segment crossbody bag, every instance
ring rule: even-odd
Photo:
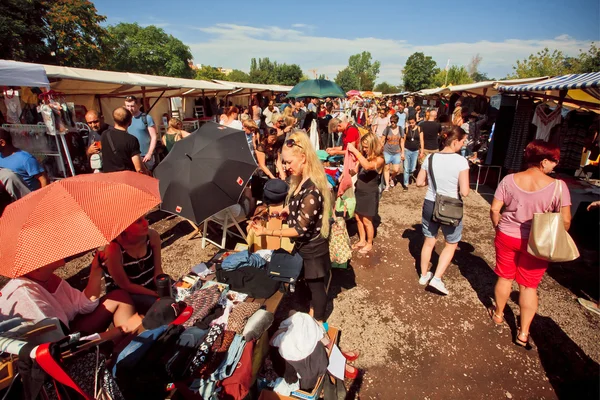
[[[463,202],[460,198],[460,192],[458,191],[459,200],[457,199],[437,193],[437,188],[435,178],[433,171],[433,164],[434,154],[430,154],[429,161],[428,171],[431,177],[433,187],[435,195],[435,201],[432,220],[443,225],[454,226],[454,227],[458,226],[463,217]]]

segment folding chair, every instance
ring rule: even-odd
[[[203,223],[202,249],[206,248],[206,241],[216,246],[221,249],[225,249],[226,238],[228,234],[237,237],[246,241],[246,234],[239,224],[247,219],[244,213],[236,218],[232,212],[232,208],[236,210],[238,206],[243,213],[243,210],[240,205],[236,205],[229,207],[224,210],[219,212],[208,218]],[[221,242],[219,243],[207,238],[208,222],[212,222],[222,227],[222,235]],[[234,227],[236,228],[238,233],[229,230]]]

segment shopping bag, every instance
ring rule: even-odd
[[[558,212],[554,212],[534,213],[528,244],[528,253],[538,258],[551,262],[562,262],[575,260],[580,254],[573,240],[566,230],[563,221],[560,211],[562,207],[562,185],[559,180],[555,180],[555,187],[554,196],[558,191],[559,201],[559,205]]]
[[[329,241],[330,259],[333,263],[342,264],[351,259],[352,253],[349,236],[346,227],[345,221],[343,217],[336,217],[334,222],[331,227]]]

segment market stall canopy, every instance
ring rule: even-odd
[[[168,97],[180,96],[187,93],[203,91],[212,93],[222,91],[230,91],[234,87],[230,85],[224,85],[206,81],[191,79],[175,78],[134,73],[122,72],[44,65],[48,77],[51,81],[51,89],[72,95],[93,94],[118,96],[137,93],[141,93],[143,88],[146,93],[147,97],[155,97],[165,90],[163,96]]]
[[[42,65],[6,60],[0,60],[0,86],[15,86],[38,87],[48,87],[50,84],[44,68]]]
[[[287,93],[294,87],[288,86],[272,84],[261,84],[238,82],[234,82],[218,80],[213,80],[211,81],[217,84],[230,86],[237,90],[231,93],[231,95],[238,96],[248,95],[252,93],[259,93],[267,91],[277,93]]]
[[[525,93],[542,97],[546,97],[555,99],[560,98],[562,92],[566,91],[565,100],[576,104],[600,107],[600,72],[592,72],[594,73],[576,74],[571,74],[552,78],[529,84],[511,85],[502,85],[498,86],[498,91],[506,93]]]
[[[445,87],[427,89],[423,89],[414,94],[421,96],[442,95],[459,92],[490,97],[499,94],[498,90],[495,88],[499,85],[512,85],[536,82],[538,82],[548,78],[547,75],[546,77],[526,78],[519,79],[498,81],[499,80],[477,82],[468,84],[456,85],[452,85]]]
[[[388,97],[403,96],[407,95],[411,92],[404,91],[406,92],[393,93],[385,94],[383,94],[383,97]]]

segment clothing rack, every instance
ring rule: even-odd
[[[39,137],[43,135],[47,145],[47,136],[53,136],[47,134],[47,129],[44,123],[41,122],[36,125],[32,124],[3,124],[2,127],[10,132],[13,139],[16,143],[17,147],[21,148],[26,151],[39,155],[53,157],[57,157],[59,160],[59,166],[58,166],[64,177],[68,176],[65,166],[63,155],[63,151],[67,161],[72,176],[75,176],[75,171],[65,137],[61,133],[54,136],[57,151],[47,150],[42,147],[43,142],[37,144],[41,147],[33,147],[29,144],[23,145],[22,137],[25,134],[30,137],[35,137],[35,140],[40,142]],[[63,150],[61,151],[61,146]]]

